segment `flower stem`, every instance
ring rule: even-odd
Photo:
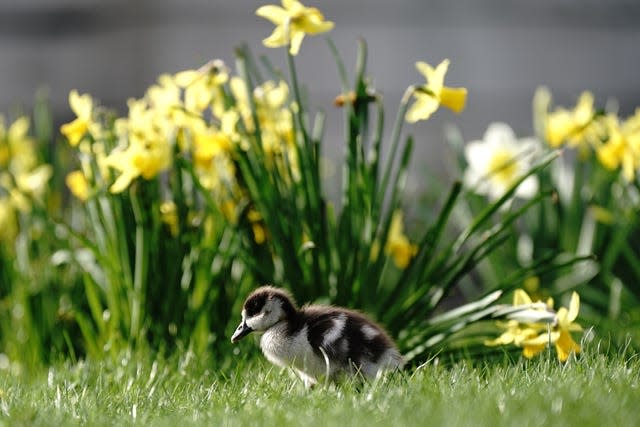
[[[391,143],[389,155],[380,189],[379,199],[380,197],[380,203],[384,203],[385,192],[388,187],[388,182],[390,178],[397,152],[399,151],[400,136],[406,113],[408,108],[408,104],[411,96],[415,90],[415,86],[410,86],[405,92],[401,100],[391,134]]]
[[[132,185],[131,190],[131,201],[136,227],[135,254],[135,265],[133,287],[131,301],[131,315],[130,334],[134,342],[141,339],[142,309],[144,295],[144,282],[146,281],[148,266],[148,246],[146,241],[144,213],[137,193]]]

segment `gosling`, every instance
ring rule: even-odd
[[[403,367],[404,361],[393,341],[381,327],[361,313],[343,308],[323,305],[308,305],[298,309],[292,296],[285,290],[269,286],[262,286],[251,293],[245,301],[242,312],[242,320],[231,338],[231,342],[235,343],[252,332],[262,333],[260,347],[268,360],[278,366],[292,368],[303,381],[307,388],[315,385],[322,375],[331,380],[344,375],[348,376],[361,375],[368,379],[373,379],[386,371],[397,370]]]

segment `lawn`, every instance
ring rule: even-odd
[[[187,352],[178,358],[154,359],[149,354],[125,355],[113,362],[64,362],[37,373],[26,373],[16,376],[5,371],[0,376],[1,425],[252,425],[382,425],[488,425],[535,426],[539,425],[622,426],[637,425],[640,396],[640,362],[636,354],[622,351],[608,357],[594,344],[586,347],[582,355],[564,364],[546,355],[530,361],[505,359],[498,363],[458,362],[449,366],[433,363],[365,385],[354,382],[325,385],[308,391],[287,372],[274,368],[260,358],[241,358],[222,373],[212,368],[214,360],[192,358]]]

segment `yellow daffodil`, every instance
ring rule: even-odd
[[[513,131],[506,123],[493,123],[488,128],[482,141],[471,141],[465,148],[465,155],[468,165],[464,177],[465,186],[479,194],[486,195],[492,200],[496,200],[503,196],[531,167],[532,161],[539,150],[539,142],[534,138],[517,139]],[[538,192],[538,178],[533,175],[525,179],[516,189],[515,196],[523,198],[532,198]]]
[[[554,344],[558,359],[563,362],[566,361],[571,353],[579,353],[581,349],[579,345],[572,339],[571,332],[583,330],[579,325],[574,323],[579,311],[579,297],[577,293],[573,291],[569,309],[562,307],[557,311],[555,325],[546,333],[542,332],[537,336],[523,340],[519,346],[523,347],[523,354],[530,359],[542,351],[550,344]]]
[[[571,147],[579,147],[584,152],[591,143],[598,140],[598,137],[601,132],[598,123],[594,120],[596,116],[594,108],[594,96],[589,92],[583,92],[580,96],[574,110],[567,110],[563,108],[559,108],[554,112],[547,115],[545,122],[545,136],[547,141],[550,146],[556,148],[566,143]]]
[[[21,192],[37,199],[41,198],[45,191],[47,184],[53,173],[53,168],[49,165],[44,164],[36,167],[30,171],[21,173],[15,176],[16,184],[17,189]]]
[[[6,129],[4,123],[4,119],[0,116],[0,186],[9,196],[9,202],[21,212],[28,213],[31,209],[33,200],[41,200],[47,189],[47,184],[53,173],[53,168],[49,165],[39,163],[34,139],[28,135],[29,127],[29,119],[21,116]]]
[[[557,328],[559,333],[559,337],[555,342],[556,349],[559,360],[566,361],[571,352],[578,353],[580,352],[580,347],[573,339],[570,333],[574,331],[582,331],[581,325],[574,323],[578,315],[580,303],[579,295],[573,291],[570,303],[569,309],[562,307],[558,310],[557,317]]]
[[[572,339],[571,332],[582,330],[579,324],[574,323],[579,311],[579,295],[573,291],[569,309],[562,307],[556,313],[552,310],[553,302],[550,298],[546,304],[533,302],[527,293],[522,290],[518,290],[514,293],[513,308],[502,309],[509,321],[505,322],[497,322],[498,327],[505,330],[499,337],[493,340],[484,341],[486,346],[508,345],[512,344],[523,349],[523,356],[531,358],[543,351],[551,344],[555,346],[557,356],[560,361],[566,361],[572,352],[580,353],[580,346]]]
[[[333,28],[334,23],[329,21],[325,21],[322,13],[316,8],[306,7],[297,0],[282,0],[282,7],[274,5],[266,5],[261,7],[256,10],[256,15],[267,19],[277,26],[271,35],[262,42],[267,47],[273,48],[290,45],[289,51],[291,55],[297,55],[305,35],[308,34],[313,35],[329,31]]]
[[[4,121],[0,116],[0,165],[15,177],[30,170],[36,166],[38,162],[33,138],[28,135],[30,123],[28,118],[23,116],[17,119],[5,130]]]
[[[402,211],[396,210],[393,214],[387,240],[385,247],[385,254],[392,257],[396,266],[401,269],[405,269],[409,264],[411,260],[418,252],[418,247],[410,242],[408,238],[404,235],[403,228],[403,224]]]
[[[146,95],[149,101],[149,108],[157,113],[170,117],[174,111],[181,108],[182,104],[180,94],[180,90],[173,77],[167,74],[163,74],[158,79],[157,83],[148,88]]]
[[[237,184],[235,177],[236,171],[235,165],[232,159],[232,142],[228,134],[213,127],[202,126],[193,129],[193,157],[195,169],[202,185],[206,188],[213,191],[219,197],[226,198],[230,189],[234,188]]]
[[[70,172],[66,177],[65,181],[67,186],[73,195],[82,201],[86,201],[89,197],[89,185],[84,173],[79,170],[75,170],[77,171]]]
[[[61,132],[67,139],[72,146],[76,146],[89,130],[92,123],[93,100],[89,94],[79,95],[78,91],[74,89],[69,93],[69,103],[77,118],[71,122],[63,125],[60,128]]]
[[[224,110],[224,97],[222,86],[229,80],[229,72],[225,64],[220,60],[213,60],[197,70],[186,70],[178,73],[174,76],[176,84],[184,90],[184,105],[188,112],[192,112],[201,113],[207,108],[211,106],[216,116],[222,115]]]
[[[621,168],[623,177],[628,181],[632,181],[640,167],[640,108],[633,117],[621,124],[616,116],[610,115],[605,120],[608,136],[607,141],[601,144],[596,148],[597,158],[604,167],[611,170]]]
[[[104,164],[119,171],[120,174],[110,188],[111,193],[119,193],[126,189],[133,180],[141,176],[145,179],[150,180],[169,167],[172,161],[172,139],[175,134],[175,124],[159,111],[150,107],[145,100],[129,100],[129,117],[118,119],[115,124],[116,132],[121,144],[104,159]],[[167,106],[172,102],[159,87],[156,100],[161,106]],[[162,103],[167,100],[167,104]]]
[[[515,320],[511,320],[505,323],[503,322],[498,322],[498,326],[506,331],[497,338],[493,340],[489,340],[485,341],[485,345],[489,346],[508,345],[512,344],[517,346],[523,348],[523,355],[528,358],[532,357],[540,351],[544,350],[546,343],[544,342],[541,344],[535,341],[540,336],[546,336],[546,326],[541,324],[532,326],[524,326]]]
[[[295,182],[300,179],[301,175],[299,168],[299,163],[295,147],[292,112],[289,106],[289,89],[286,82],[267,81],[254,89],[252,96],[259,127],[262,146],[265,156],[265,160],[270,168],[284,168],[288,170],[283,176],[291,176]],[[248,90],[243,80],[235,77],[230,82],[231,90],[235,100],[237,112],[242,119],[245,129],[250,133],[254,132],[256,128],[252,111],[250,107]],[[242,149],[249,149],[249,145],[245,141],[239,140]]]
[[[547,336],[548,327],[549,322],[554,320],[554,313],[551,311],[552,303],[534,303],[528,294],[523,289],[517,289],[514,293],[512,307],[514,308],[508,311],[507,318],[511,319],[506,322],[498,322],[498,326],[505,331],[497,339],[485,341],[485,345],[489,346],[506,345],[512,344],[522,348],[524,356],[530,358],[545,348],[546,342],[540,343],[536,341],[542,335]],[[522,323],[523,319],[529,323]]]
[[[125,190],[133,180],[141,176],[145,179],[150,180],[169,167],[171,161],[169,144],[161,140],[159,141],[147,141],[146,145],[136,144],[132,144],[125,150],[118,149],[114,151],[107,157],[106,161],[109,166],[119,171],[121,173],[109,189],[113,193],[119,193]]]
[[[193,136],[194,144],[193,157],[196,168],[203,168],[205,169],[210,167],[214,158],[221,155],[229,155],[231,151],[231,141],[227,134],[212,127],[204,127],[195,131]]]
[[[445,58],[435,69],[425,62],[416,62],[416,69],[425,77],[427,84],[423,86],[416,87],[413,92],[414,103],[408,110],[405,118],[410,123],[414,123],[420,120],[426,120],[442,105],[458,113],[464,109],[466,102],[467,92],[466,88],[453,88],[444,86],[444,79],[448,69],[449,64],[449,60]]]

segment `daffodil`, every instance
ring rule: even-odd
[[[31,209],[32,200],[41,200],[47,189],[47,184],[53,173],[53,168],[49,165],[39,163],[34,139],[29,136],[29,120],[25,117],[21,117],[16,120],[6,130],[3,118],[0,116],[0,186],[9,196],[10,203],[21,212],[28,213]]]
[[[557,329],[559,333],[559,337],[555,342],[556,350],[559,360],[564,361],[569,357],[570,353],[580,353],[580,347],[573,339],[570,332],[582,331],[581,325],[574,323],[578,315],[580,303],[579,295],[573,291],[570,303],[569,309],[562,307],[558,310],[557,317]]]
[[[396,210],[393,214],[385,248],[385,254],[391,256],[396,266],[401,269],[406,269],[411,260],[418,253],[418,247],[414,244],[412,244],[403,232],[403,222],[402,213],[400,210]]]
[[[640,108],[634,116],[621,124],[616,116],[610,115],[605,120],[608,135],[607,141],[601,144],[596,148],[597,158],[604,167],[611,170],[621,168],[623,177],[628,181],[632,181],[635,177],[636,173],[640,168]]]
[[[550,146],[555,148],[560,146],[565,143],[572,147],[579,147],[584,152],[593,142],[598,140],[601,130],[597,121],[595,121],[596,115],[594,108],[594,96],[589,92],[582,92],[574,109],[570,110],[559,108],[555,111],[547,115],[545,122],[545,136],[547,141]]]
[[[173,77],[167,74],[163,74],[158,79],[157,83],[148,88],[146,95],[149,100],[149,108],[157,112],[170,117],[174,111],[182,106],[182,102],[180,96],[180,90]]]
[[[29,119],[23,116],[17,119],[6,129],[4,124],[4,120],[0,116],[0,165],[15,177],[20,174],[29,171],[37,165],[38,161],[34,144],[34,139],[28,135],[30,124]]]
[[[90,188],[88,182],[84,173],[80,170],[76,170],[69,173],[66,177],[65,181],[67,186],[73,195],[77,198],[82,201],[86,201],[89,197],[90,192],[89,191]]]
[[[575,321],[579,311],[579,295],[573,291],[569,308],[561,307],[557,312],[553,312],[553,302],[550,298],[546,304],[533,302],[526,292],[519,289],[514,294],[513,306],[504,308],[495,313],[507,313],[508,322],[497,322],[498,327],[505,330],[497,339],[484,341],[486,346],[508,345],[512,344],[523,349],[523,355],[528,358],[536,356],[550,345],[554,345],[558,359],[565,362],[571,353],[580,353],[580,346],[572,339],[571,332],[583,330]]]
[[[283,176],[291,176],[295,182],[300,179],[301,175],[299,168],[299,163],[295,147],[292,112],[288,102],[289,98],[289,89],[286,82],[267,81],[256,87],[251,95],[260,130],[260,138],[265,156],[265,160],[270,168],[282,168],[288,170]],[[254,132],[256,127],[252,110],[250,106],[248,89],[242,79],[235,77],[230,82],[231,91],[236,102],[235,107],[244,124],[245,129],[250,133]],[[239,142],[242,149],[249,150],[249,144],[242,138]]]
[[[133,180],[141,176],[148,181],[170,167],[172,160],[172,145],[170,140],[174,127],[167,119],[155,110],[149,108],[145,100],[129,100],[129,117],[118,119],[115,124],[117,135],[121,142],[105,159],[104,163],[120,172],[120,174],[110,188],[111,193],[118,193],[124,191]]]
[[[213,191],[218,199],[226,199],[229,195],[230,190],[237,186],[236,177],[236,168],[232,158],[232,141],[228,134],[212,126],[201,125],[193,129],[193,157],[195,169],[202,185],[206,188]]]
[[[119,193],[126,189],[133,180],[141,176],[145,179],[149,180],[155,177],[161,172],[167,169],[171,162],[169,145],[164,141],[149,141],[146,145],[134,144],[130,145],[127,149],[114,151],[106,158],[107,164],[121,173],[109,189],[113,193]]]
[[[452,88],[444,85],[444,79],[448,69],[449,64],[449,60],[445,58],[435,69],[425,62],[416,62],[416,69],[424,76],[427,82],[425,85],[416,87],[413,91],[414,102],[407,112],[405,118],[410,123],[414,123],[420,120],[426,120],[442,105],[458,113],[464,109],[466,102],[467,92],[466,88]]]
[[[468,165],[464,177],[464,182],[466,186],[479,194],[486,195],[492,200],[496,200],[502,196],[520,179],[526,174],[531,167],[532,161],[539,150],[539,142],[533,138],[517,139],[513,131],[506,123],[493,123],[488,128],[482,141],[471,141],[465,148],[465,155]],[[538,192],[538,178],[533,175],[526,178],[516,189],[515,196],[523,198],[531,198]]]
[[[485,345],[490,346],[508,345],[512,344],[523,349],[523,355],[528,358],[533,356],[544,349],[546,345],[545,343],[540,344],[534,341],[539,337],[545,333],[544,325],[524,326],[516,320],[511,320],[507,322],[498,322],[498,326],[505,331],[497,338],[493,340],[489,340],[485,341]]]
[[[224,110],[224,95],[222,87],[229,79],[229,72],[225,64],[220,60],[213,60],[203,66],[197,70],[187,70],[177,73],[174,77],[176,83],[180,88],[184,89],[184,105],[188,112],[202,113],[206,108],[211,106],[216,116],[222,115]]]
[[[24,194],[28,195],[37,199],[41,198],[46,190],[47,183],[53,174],[53,169],[51,165],[43,164],[32,169],[32,170],[23,172],[15,176],[16,186],[18,190]]]
[[[322,13],[316,8],[306,7],[297,0],[282,0],[282,7],[274,5],[266,5],[261,7],[256,10],[256,15],[264,18],[272,22],[276,27],[271,35],[262,42],[267,47],[273,48],[290,45],[289,51],[291,55],[297,55],[305,35],[308,34],[313,35],[329,31],[333,28],[334,23],[329,21],[325,21]]]
[[[60,128],[61,132],[67,139],[72,146],[77,146],[80,141],[90,129],[92,123],[93,100],[89,94],[79,95],[78,91],[74,89],[69,93],[69,103],[77,118],[71,122],[63,125]]]

